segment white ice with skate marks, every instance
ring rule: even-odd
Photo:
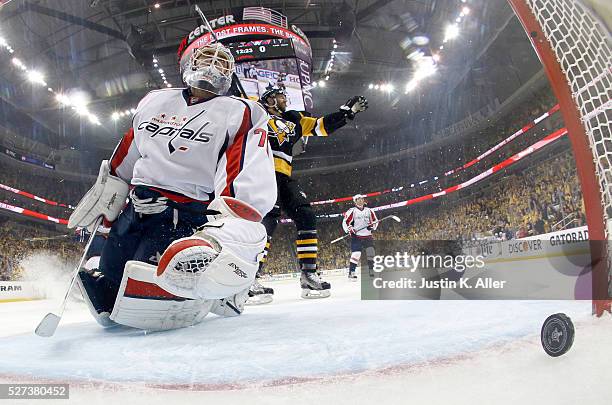
[[[486,392],[495,386],[492,373],[511,376],[519,386],[500,385],[502,389],[520,390],[506,393],[489,403],[504,403],[526,387],[538,393],[540,384],[550,383],[557,394],[551,398],[568,399],[563,390],[598,401],[612,396],[608,369],[612,351],[612,319],[592,320],[589,302],[478,301],[359,301],[359,284],[342,277],[332,277],[332,298],[317,300],[301,300],[298,279],[266,284],[276,289],[275,300],[272,304],[248,308],[241,317],[222,318],[211,315],[200,325],[175,331],[148,333],[128,328],[102,329],[91,318],[83,303],[71,303],[55,337],[42,339],[33,334],[35,324],[57,303],[49,301],[1,304],[0,355],[0,380],[19,381],[35,379],[72,382],[76,397],[87,398],[87,384],[95,381],[113,387],[110,392],[134,404],[163,402],[180,394],[181,400],[200,402],[205,398],[185,394],[184,389],[206,392],[209,399],[243,402],[255,389],[272,403],[291,396],[293,403],[310,402],[315,398],[333,399],[325,394],[336,395],[335,404],[352,397],[351,403],[370,403],[384,398],[386,402],[406,403],[395,397],[405,387],[407,397],[437,404],[439,388],[470,385],[478,377],[477,392]],[[548,358],[539,345],[539,333],[542,322],[549,314],[565,311],[575,322],[577,333],[574,349],[559,359]],[[459,404],[481,396],[465,396],[468,392],[457,392],[447,398]],[[557,375],[568,375],[585,381],[586,385],[576,385],[574,381],[556,381]],[[381,391],[397,393],[387,399]]]

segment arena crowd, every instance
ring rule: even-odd
[[[569,141],[563,139],[501,172],[464,190],[442,197],[392,211],[382,211],[379,215],[397,214],[403,222],[383,222],[375,234],[377,240],[439,240],[512,239],[541,234],[565,227],[577,227],[586,223],[582,198]],[[402,186],[403,190],[368,199],[368,204],[373,207],[432,193],[466,180],[524,149],[563,125],[560,114],[555,114],[476,164],[449,176],[441,176],[436,180],[431,178],[469,162],[554,106],[556,101],[549,88],[543,88],[519,108],[504,116],[493,119],[488,127],[457,139],[449,137],[419,148],[404,158],[369,167],[317,176],[300,178],[311,201],[339,197]],[[84,244],[67,231],[63,234],[35,224],[4,218],[0,226],[0,280],[17,279],[21,270],[19,262],[31,252],[45,250],[55,252],[68,262],[77,262]],[[0,175],[0,183],[60,202],[75,204],[88,188],[90,184],[27,175],[15,169],[6,168]],[[346,243],[328,244],[331,240],[343,234],[340,223],[340,217],[318,221],[320,269],[345,268],[348,263],[349,250]],[[266,270],[267,274],[298,271],[294,247],[295,231],[293,224],[281,224],[274,236]],[[0,189],[0,201],[66,219],[71,214],[69,209],[55,207]],[[343,213],[351,206],[351,202],[315,206],[317,214]],[[427,178],[427,184],[417,184]]]

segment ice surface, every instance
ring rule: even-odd
[[[331,299],[301,300],[298,280],[269,283],[277,291],[273,304],[248,308],[242,316],[235,318],[208,317],[203,323],[194,327],[162,333],[147,333],[127,328],[104,330],[90,317],[83,303],[72,302],[54,337],[46,339],[35,336],[33,331],[40,318],[55,307],[56,301],[45,301],[1,304],[0,356],[0,380],[11,381],[49,380],[71,382],[74,398],[96,403],[96,399],[148,404],[179,399],[185,403],[235,403],[260,394],[269,403],[312,403],[315,397],[321,403],[436,403],[450,400],[456,403],[509,403],[524,394],[545,395],[540,388],[550,385],[556,395],[542,399],[538,404],[558,404],[573,398],[586,403],[612,403],[609,364],[612,359],[612,319],[592,319],[589,302],[534,301],[359,301],[359,284],[337,277],[331,279],[333,291]],[[544,319],[554,312],[565,312],[575,321],[577,333],[575,345],[567,355],[556,359],[548,358],[539,345],[539,330]],[[486,401],[478,400],[497,386],[499,396]],[[564,376],[570,380],[553,381]]]

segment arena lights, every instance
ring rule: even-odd
[[[454,24],[450,24],[446,27],[445,32],[445,34],[443,42],[445,43],[449,41],[450,40],[454,39],[459,36],[459,28],[457,24],[456,23]]]
[[[52,87],[47,87],[47,91],[53,95],[57,101],[63,106],[71,106],[79,116],[87,117],[92,124],[101,125],[98,117],[87,109],[87,101],[86,94],[81,92],[76,92],[70,96],[54,91]],[[13,57],[11,60],[12,64],[23,71],[28,81],[40,85],[47,86],[43,72],[33,69],[27,69],[26,65],[17,57]],[[0,36],[0,49],[2,48],[6,49],[9,53],[13,54],[14,50],[9,44],[6,38]]]
[[[124,117],[129,117],[133,116],[136,112],[136,108],[131,108],[124,111],[116,111],[111,114],[111,120],[116,121]]]
[[[55,97],[57,101],[61,104],[68,106],[72,103],[71,102],[69,98],[65,95],[60,93],[57,93]]]
[[[413,79],[407,83],[405,93],[407,93],[413,90],[417,87],[418,82],[417,81]]]
[[[155,55],[153,55],[152,64],[153,62],[153,67],[157,69],[157,71],[160,75],[160,77],[164,84],[164,86],[169,88],[173,85],[168,82],[166,77],[165,72],[162,68],[159,68],[159,62]]]
[[[441,59],[441,53],[445,48],[446,43],[458,37],[460,30],[459,25],[462,21],[463,18],[470,14],[471,10],[466,6],[462,6],[459,15],[455,18],[455,22],[446,26],[443,42],[443,44],[439,45],[439,52],[434,53],[430,56],[426,56],[423,52],[417,50],[407,57],[413,60],[417,66],[413,77],[406,85],[405,94],[415,89],[421,80],[436,73],[437,69],[437,64]],[[461,3],[467,3],[467,0],[461,0]]]
[[[379,83],[377,84],[371,83],[368,85],[368,89],[372,89],[377,90],[383,92],[390,93],[394,91],[395,90],[395,86],[391,83],[387,82],[388,83]]]
[[[337,41],[333,38],[332,43],[333,50],[330,51],[330,57],[327,63],[326,62],[325,71],[324,69],[325,80],[329,80],[329,74],[332,70],[334,65],[336,53],[338,53],[334,50],[337,49],[338,45]]]
[[[47,84],[44,79],[44,75],[40,72],[35,70],[31,70],[27,71],[27,77],[30,82],[40,84],[44,86],[48,85]]]
[[[8,52],[12,54],[14,52],[13,48],[9,45],[5,38],[0,36],[0,47],[1,47],[5,48]]]
[[[12,59],[12,63],[16,66],[22,69],[22,70],[26,70],[26,68],[22,61],[19,59],[15,57],[13,58]]]
[[[417,68],[414,75],[413,79],[419,81],[427,77],[433,75],[437,71],[437,67],[435,61],[433,57],[424,57],[417,62]]]
[[[312,87],[314,88],[319,87],[323,88],[326,87],[327,84],[325,80],[321,79],[322,80],[312,82]]]
[[[55,97],[58,102],[62,105],[66,107],[71,107],[79,116],[86,117],[93,124],[97,125],[101,125],[101,124],[97,116],[88,110],[87,105],[88,101],[87,96],[84,92],[77,91],[70,95],[69,96],[61,93],[55,93]]]

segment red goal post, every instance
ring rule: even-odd
[[[524,28],[541,62],[560,105],[563,118],[568,131],[574,154],[586,212],[592,258],[593,310],[599,316],[610,309],[612,293],[612,252],[608,252],[608,240],[612,234],[612,56],[610,49],[610,34],[604,22],[585,0],[508,0]]]

